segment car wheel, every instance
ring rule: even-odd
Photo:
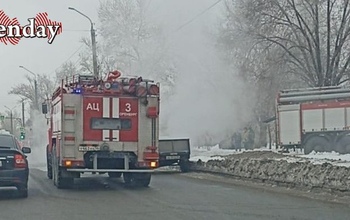
[[[184,172],[185,173],[190,171],[190,168],[189,161],[180,161],[180,164],[179,162],[181,172]]]
[[[18,191],[20,199],[21,198],[27,198],[28,196],[28,189],[27,184],[25,184],[23,185],[17,186]]]

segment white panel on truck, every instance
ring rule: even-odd
[[[347,117],[346,126],[350,126],[350,108],[346,108],[346,113]]]
[[[345,109],[343,108],[328,108],[330,109],[325,109],[324,115],[325,119],[325,129],[330,130],[341,130],[346,126],[345,123]]]
[[[301,139],[300,120],[300,105],[288,105],[284,106],[279,106],[279,120],[280,138],[280,142],[285,145],[292,144],[296,144],[300,143]]]
[[[302,129],[306,131],[306,132],[319,131],[323,128],[323,116],[322,109],[309,109],[307,110],[302,110]]]

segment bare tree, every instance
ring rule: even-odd
[[[141,75],[145,77],[150,77],[158,80],[163,84],[161,88],[173,88],[176,80],[175,76],[177,71],[175,62],[171,58],[161,26],[153,23],[148,20],[148,15],[153,12],[148,10],[148,2],[140,0],[108,0],[101,3],[99,10],[99,17],[101,24],[100,34],[103,40],[100,44],[100,48],[103,52],[99,64],[108,67],[104,69],[117,68],[129,75]]]
[[[225,8],[226,14],[223,24],[220,29],[219,43],[218,47],[223,51],[224,59],[228,64],[238,67],[242,78],[255,86],[257,96],[255,109],[258,122],[274,112],[273,104],[277,91],[283,88],[289,88],[307,86],[328,86],[341,84],[349,80],[349,70],[350,58],[349,49],[350,19],[349,0],[338,1],[334,0],[315,1],[299,0],[257,0],[247,1],[241,0],[226,0]]]
[[[147,1],[139,0],[106,0],[101,2],[98,13],[101,26],[98,31],[101,40],[97,44],[98,66],[99,73],[103,76],[109,72],[118,69],[125,75],[134,76],[141,76],[144,78],[151,78],[161,83],[161,87],[162,105],[167,105],[174,93],[175,84],[177,80],[177,66],[167,47],[167,42],[162,33],[162,28],[148,20],[149,10],[149,5]],[[86,45],[85,50],[80,55],[80,72],[88,74],[93,74],[91,42],[89,38],[83,38],[82,43]],[[163,116],[161,123],[162,132],[166,133],[167,125],[167,116]]]
[[[21,121],[20,114],[18,111],[14,110],[13,112],[12,110],[12,117],[13,135],[19,137],[20,132],[20,128],[22,125]],[[4,113],[0,113],[0,115],[4,115],[5,117],[4,121],[1,122],[1,128],[6,130],[10,132],[12,127],[11,126],[11,112],[8,110],[7,109]]]
[[[320,1],[298,0],[255,0],[247,2],[240,0],[236,5],[245,13],[245,19],[249,20],[251,25],[244,27],[244,31],[253,39],[256,44],[264,44],[266,48],[272,45],[277,46],[285,53],[288,70],[301,78],[310,86],[327,86],[340,84],[349,80],[350,48],[349,36],[350,32],[350,16],[349,0],[328,0]],[[231,0],[227,3],[233,4]]]
[[[104,76],[107,74],[111,71],[118,69],[118,66],[114,58],[108,53],[106,51],[110,50],[109,46],[103,42],[101,42],[97,44],[97,49],[98,60],[97,58],[98,64],[98,72]],[[91,42],[92,41],[88,38],[85,37],[81,39],[81,41],[85,46],[85,50],[83,51],[79,54],[80,60],[79,65],[80,63],[80,68],[78,68],[81,73],[88,74],[93,74],[92,50]]]
[[[78,74],[78,67],[77,69],[76,64],[71,61],[66,61],[68,62],[63,63],[59,70],[56,71],[56,83],[59,84],[60,84],[61,80],[65,78],[66,77],[72,76],[76,74]]]
[[[258,22],[256,22],[255,11],[251,11],[253,6],[258,7],[251,2],[241,1],[226,1],[225,8],[225,16],[219,28],[219,33],[217,47],[222,53],[222,58],[227,66],[231,66],[232,69],[238,69],[231,74],[236,74],[254,90],[255,96],[250,99],[253,102],[254,116],[251,120],[250,124],[255,127],[259,135],[256,135],[257,139],[257,146],[265,145],[265,126],[262,121],[274,115],[275,111],[274,107],[274,103],[277,92],[282,88],[290,88],[302,86],[302,81],[299,76],[296,76],[294,72],[289,69],[288,61],[289,57],[281,47],[270,42],[258,40],[252,33],[262,25]],[[268,7],[268,5],[261,4],[261,7]],[[272,30],[263,30],[268,33]]]
[[[28,80],[28,83],[22,83],[14,86],[9,92],[9,94],[17,95],[21,97],[21,99],[25,99],[29,101],[32,107],[33,107],[35,102],[35,98],[34,77],[29,75],[26,75],[26,79]],[[54,89],[54,81],[47,75],[43,74],[41,75],[37,75],[36,81],[37,80],[39,103],[40,103],[49,98],[51,95]]]
[[[50,98],[54,91],[59,85],[62,79],[67,76],[71,76],[78,73],[76,65],[72,61],[68,61],[61,66],[59,70],[57,70],[55,78],[49,76],[44,74],[38,74],[36,80],[37,80],[39,103],[40,103]],[[34,80],[35,80],[34,76],[26,75],[27,83],[22,83],[14,86],[9,92],[9,94],[18,95],[22,99],[29,101],[29,103],[33,108],[35,101],[35,95]]]

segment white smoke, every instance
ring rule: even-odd
[[[31,114],[32,125],[31,140],[31,146],[32,152],[28,157],[31,166],[34,167],[40,166],[40,168],[46,164],[46,146],[48,143],[48,139],[47,135],[48,127],[47,120],[43,114],[42,114],[38,111],[33,111]]]
[[[169,43],[169,52],[175,61],[177,72],[174,94],[169,100],[161,97],[160,117],[161,125],[160,135],[172,138],[187,137],[191,139],[191,145],[214,145],[231,135],[237,130],[241,129],[252,117],[252,106],[254,102],[253,89],[248,87],[238,75],[238,71],[224,64],[220,58],[220,54],[216,47],[218,25],[222,25],[218,19],[222,12],[219,5],[206,12],[205,15],[197,17],[193,22],[186,23],[214,3],[210,0],[186,0],[170,1],[152,0],[155,11],[151,16],[156,23],[161,23]]]

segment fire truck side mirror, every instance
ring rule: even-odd
[[[47,114],[48,112],[48,107],[46,103],[42,103],[42,112],[43,114]]]

